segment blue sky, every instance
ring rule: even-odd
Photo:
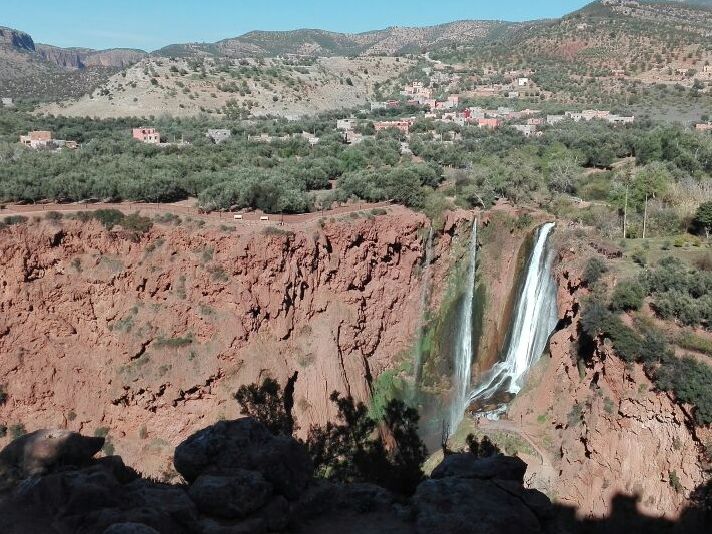
[[[61,46],[81,46],[93,48],[127,47],[153,50],[172,43],[195,41],[210,42],[256,30],[286,30],[300,28],[318,28],[343,32],[360,32],[392,26],[429,25],[461,19],[491,19],[517,21],[560,16],[588,4],[588,0],[322,0],[7,0],[1,0],[0,26],[7,26],[29,32],[36,41]]]

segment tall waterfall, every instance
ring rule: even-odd
[[[450,435],[455,433],[464,416],[470,390],[471,372],[473,355],[472,344],[472,321],[473,315],[477,250],[477,232],[478,220],[474,219],[469,248],[469,260],[465,284],[465,293],[461,305],[454,358],[454,394],[450,409],[449,426]]]
[[[540,358],[549,336],[557,324],[556,291],[552,273],[553,253],[548,246],[550,236],[554,228],[554,223],[546,223],[537,230],[534,246],[527,264],[526,277],[516,303],[514,319],[510,331],[505,359],[497,364],[485,375],[483,380],[470,396],[469,401],[487,400],[502,392],[516,394],[522,389],[524,376],[529,368]]]
[[[422,370],[423,359],[422,347],[421,343],[423,334],[424,324],[424,319],[427,312],[427,306],[432,276],[431,273],[431,268],[433,253],[433,228],[431,224],[426,244],[426,252],[425,261],[422,279],[422,289],[420,303],[420,318],[417,331],[418,337],[418,342],[416,348],[414,373],[416,387],[420,382]]]

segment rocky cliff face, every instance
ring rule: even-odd
[[[123,49],[114,49],[98,51],[97,50],[78,48],[62,48],[49,45],[38,44],[36,48],[39,55],[43,60],[63,68],[81,69],[89,67],[102,67],[125,68],[133,64],[138,62],[146,56],[145,52],[137,50]]]
[[[99,224],[64,220],[59,226],[44,222],[3,229],[0,244],[0,372],[9,398],[0,409],[0,423],[23,424],[29,431],[42,427],[61,427],[76,431],[105,433],[113,447],[142,471],[156,475],[168,474],[170,449],[199,427],[238,413],[232,395],[241,384],[255,382],[270,374],[282,382],[298,370],[295,413],[302,432],[334,415],[328,397],[334,389],[368,401],[373,379],[410,350],[419,319],[420,275],[423,258],[423,215],[402,215],[333,223],[295,234],[278,232],[238,235],[206,229],[158,226],[136,242],[120,234],[105,231]]]
[[[551,337],[550,355],[545,355],[529,389],[514,402],[511,418],[518,423],[522,420],[527,433],[541,443],[545,467],[534,473],[535,486],[546,491],[561,503],[577,506],[579,516],[605,517],[612,512],[612,500],[618,493],[637,497],[639,511],[652,516],[677,517],[694,489],[704,481],[704,472],[693,420],[668,394],[657,392],[638,365],[627,366],[606,343],[595,348],[594,364],[588,367],[576,366],[580,339],[578,327],[582,300],[589,293],[579,278],[583,261],[594,253],[583,246],[570,247],[563,245],[556,276],[559,284],[559,308],[562,328]],[[562,243],[578,242],[570,235],[559,237]]]
[[[15,49],[31,52],[35,52],[35,45],[33,39],[29,34],[9,28],[4,27],[0,27],[0,47]]]

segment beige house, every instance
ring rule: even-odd
[[[53,139],[53,134],[49,131],[32,131],[25,135],[20,135],[20,143],[26,146],[34,149],[44,147],[52,143]]]

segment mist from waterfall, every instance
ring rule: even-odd
[[[508,338],[506,357],[485,374],[482,381],[469,396],[469,402],[490,400],[498,393],[518,394],[523,386],[523,381],[528,370],[541,357],[549,337],[557,323],[556,288],[552,272],[553,252],[548,245],[555,223],[547,223],[537,229],[534,245],[527,263],[525,280],[516,303],[514,318]]]
[[[472,342],[473,330],[472,326],[473,312],[475,305],[474,301],[477,252],[477,234],[478,220],[474,219],[469,247],[468,262],[465,284],[465,291],[460,310],[454,357],[453,392],[448,423],[449,434],[454,434],[462,420],[468,403],[470,388],[473,353]]]
[[[425,318],[427,311],[428,298],[430,293],[431,280],[432,280],[431,268],[433,253],[433,237],[434,233],[432,225],[430,227],[426,245],[426,250],[425,261],[422,278],[422,287],[420,303],[420,317],[417,331],[418,335],[418,342],[416,348],[414,367],[415,382],[416,386],[420,383],[422,373],[423,357],[423,352],[422,341],[424,332]]]

